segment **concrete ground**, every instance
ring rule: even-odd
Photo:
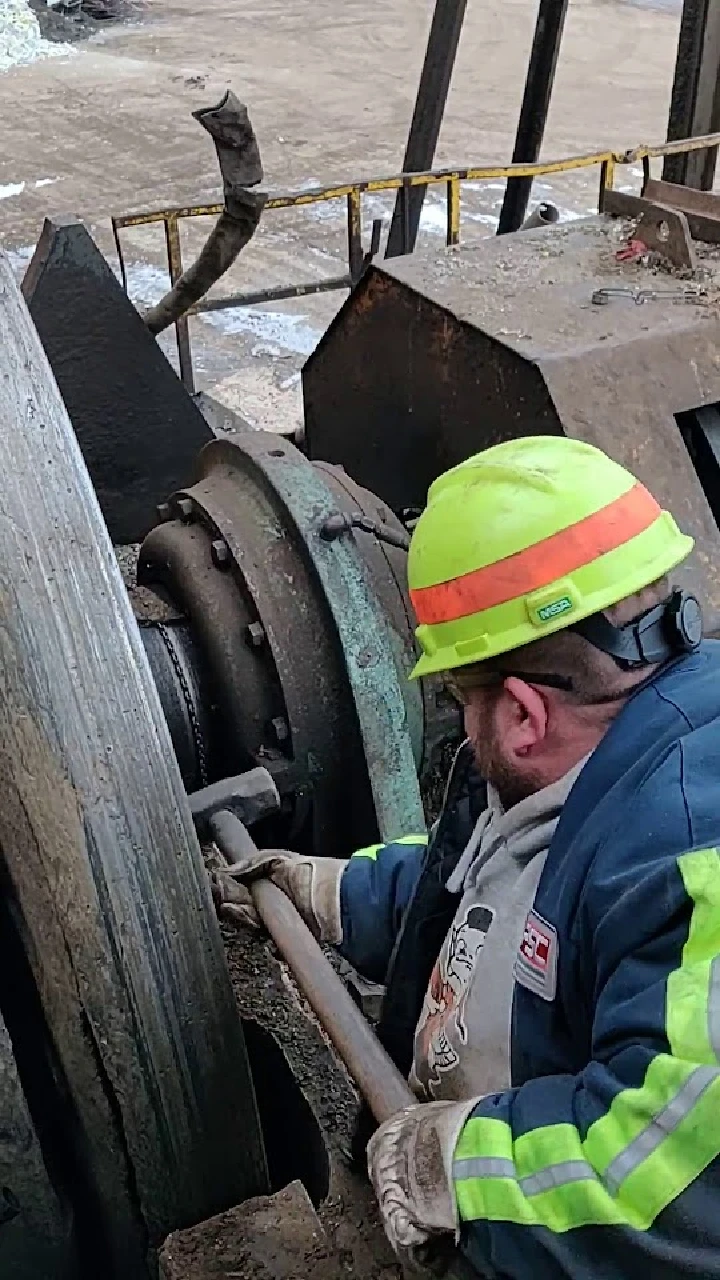
[[[363,0],[248,0],[141,0],[136,20],[105,28],[64,55],[0,74],[3,145],[0,157],[0,242],[22,271],[47,213],[76,213],[86,220],[106,253],[113,254],[108,217],[125,211],[218,199],[219,184],[213,148],[189,112],[217,100],[230,85],[247,104],[260,142],[268,190],[277,191],[399,170],[426,39],[433,0],[389,0],[371,7]],[[603,0],[572,0],[545,146],[546,157],[663,138],[677,40],[679,0],[642,4]],[[209,388],[257,425],[287,427],[301,419],[299,369],[345,295],[335,294],[217,314],[192,322],[198,384]],[[465,165],[504,161],[510,154],[537,0],[471,0],[436,162]],[[338,203],[271,213],[223,288],[252,289],[339,274],[344,270],[345,205]],[[162,229],[155,227],[125,233],[130,292],[140,305],[154,301],[166,289]],[[587,172],[535,186],[537,197],[555,199],[566,217],[594,209],[597,173]],[[491,234],[503,187],[494,183],[464,192],[462,237]],[[427,201],[421,234],[442,250],[445,209],[439,193]],[[388,214],[392,202],[376,196],[365,203],[366,220]],[[208,227],[197,223],[184,234],[188,258],[202,241]],[[640,171],[626,170],[619,181],[636,190]]]

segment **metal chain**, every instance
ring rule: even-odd
[[[199,774],[200,786],[206,786],[208,782],[207,755],[204,737],[195,706],[194,700],[181,663],[170,638],[170,634],[166,624],[156,623],[156,628],[164,643],[179,684],[185,703],[196,754]]]
[[[630,287],[621,286],[601,288],[592,293],[591,300],[593,305],[605,305],[615,298],[626,299],[639,306],[655,300],[668,302],[676,304],[689,304],[706,305],[709,300],[707,290],[695,287],[691,287],[679,290],[675,289],[634,289]]]

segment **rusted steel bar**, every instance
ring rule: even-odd
[[[253,901],[270,935],[289,966],[297,983],[334,1045],[378,1122],[382,1123],[400,1110],[417,1102],[409,1087],[380,1044],[367,1022],[288,897],[270,881],[264,878],[252,886]]]
[[[405,1080],[380,1044],[369,1025],[287,895],[269,880],[263,877],[252,884],[251,889],[254,905],[267,930],[290,969],[298,985],[338,1052],[378,1123],[382,1123],[400,1110],[417,1102]],[[210,826],[216,843],[222,854],[232,861],[240,861],[257,850],[250,835],[235,815],[226,810],[212,815]]]
[[[175,323],[176,339],[180,376],[183,383],[190,394],[195,392],[194,377],[188,319],[186,314],[180,316]],[[170,215],[165,223],[165,231],[170,279],[173,289],[183,274],[182,252],[178,217]]]
[[[349,272],[354,285],[362,274],[364,258],[362,244],[362,223],[361,196],[359,190],[353,189],[348,193],[347,200],[348,263]]]
[[[451,178],[472,182],[542,176],[570,172],[611,162],[615,165],[635,165],[645,157],[661,157],[705,150],[720,146],[720,133],[650,145],[642,144],[621,150],[609,149],[545,161],[442,169],[372,178],[359,178],[345,183],[267,196],[264,210],[298,208],[331,200],[345,199],[352,189],[357,189],[361,193],[397,190],[404,185],[417,186],[445,184]],[[223,212],[223,204],[197,204],[131,213],[113,217],[112,223],[115,234],[122,229],[162,222],[172,213],[180,219],[199,217],[218,216]]]
[[[226,310],[246,306],[293,298],[297,298],[315,294],[352,288],[353,280],[349,274],[328,278],[320,281],[306,282],[295,285],[281,286],[255,291],[214,298],[206,298],[195,304],[186,315],[193,315]]]
[[[403,163],[403,173],[413,173],[429,169],[432,165],[443,117],[465,14],[467,0],[436,0],[429,37]],[[386,258],[412,252],[416,242],[426,190],[422,185],[409,192],[400,190],[396,202],[386,248]]]
[[[720,127],[720,6],[712,0],[684,0],[668,124],[668,140],[712,133]],[[717,146],[678,155],[668,154],[663,167],[663,180],[707,191],[712,190],[717,160]]]
[[[531,163],[537,161],[544,134],[569,0],[540,0],[534,38],[529,60],[526,80],[512,159],[514,163]],[[498,235],[520,229],[525,217],[532,187],[532,177],[508,180],[499,220]]]

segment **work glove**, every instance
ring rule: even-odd
[[[386,1234],[393,1249],[403,1264],[416,1271],[443,1275],[452,1261],[459,1235],[459,1220],[452,1176],[452,1162],[459,1135],[479,1099],[460,1102],[434,1102],[406,1108],[381,1126],[370,1140],[367,1153],[369,1175],[377,1198]]]
[[[317,940],[337,946],[342,940],[340,897],[340,882],[347,862],[335,859],[307,857],[286,850],[266,850],[251,854],[231,866],[216,869],[212,876],[212,892],[218,914],[225,919],[245,923],[261,930],[262,925],[254,906],[248,885],[258,878],[269,878],[286,893]]]

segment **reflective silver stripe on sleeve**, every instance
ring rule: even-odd
[[[610,1193],[616,1195],[622,1183],[645,1160],[650,1156],[663,1141],[685,1119],[701,1096],[720,1075],[717,1069],[705,1066],[694,1070],[669,1103],[651,1119],[647,1126],[611,1162],[604,1174],[602,1180]]]
[[[563,1185],[595,1178],[595,1173],[589,1164],[582,1160],[570,1160],[558,1163],[531,1175],[518,1179],[515,1165],[512,1160],[498,1157],[471,1157],[455,1161],[453,1165],[453,1178],[457,1181],[473,1178],[498,1178],[516,1181],[522,1193],[529,1197]]]

